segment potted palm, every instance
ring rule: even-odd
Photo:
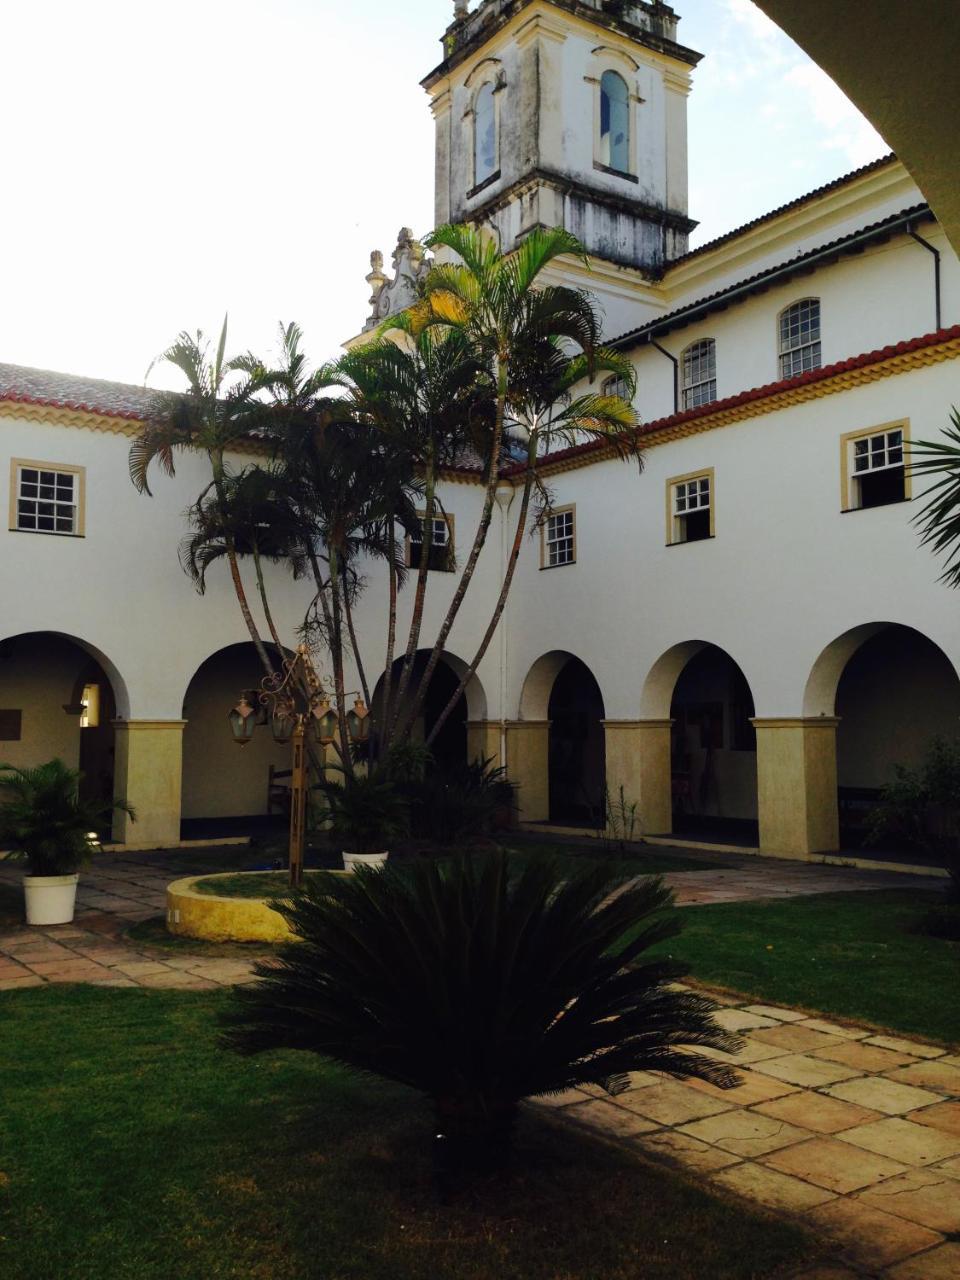
[[[67,924],[73,919],[79,867],[87,861],[96,843],[96,833],[115,810],[122,810],[135,820],[133,809],[123,800],[99,801],[81,800],[78,790],[80,774],[57,759],[31,769],[0,764],[0,789],[6,794],[0,806],[0,848],[27,861],[27,873],[23,878],[27,923],[34,925]]]
[[[331,785],[327,787],[328,815],[334,837],[339,839],[343,853],[344,865],[348,871],[359,865],[381,865],[387,860],[390,843],[407,834],[409,825],[407,804],[392,782],[381,778],[362,775],[346,775],[341,785]]]

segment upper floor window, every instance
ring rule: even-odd
[[[906,424],[897,424],[881,430],[855,432],[843,437],[843,506],[845,510],[869,508],[902,501],[909,496],[904,454]]]
[[[793,304],[781,313],[779,323],[780,379],[791,378],[821,367],[821,344],[820,299],[810,298]]]
[[[716,385],[716,345],[714,339],[704,339],[694,343],[685,349],[682,356],[682,408],[688,410],[711,402],[717,399]]]
[[[452,516],[434,516],[430,522],[430,542],[428,554],[428,569],[433,571],[452,572],[455,567],[454,562]],[[428,523],[425,517],[421,515],[421,528],[411,533],[407,540],[407,566],[415,571],[420,568],[424,533]]]
[[[617,396],[628,401],[632,400],[631,390],[627,379],[618,375],[614,375],[604,380],[601,386],[601,391],[604,396]]]
[[[10,528],[18,531],[75,536],[83,534],[83,495],[84,473],[83,468],[13,459],[11,466],[11,497]]]
[[[541,568],[555,567],[575,563],[576,557],[575,524],[575,508],[572,506],[550,512],[546,517],[541,527]]]
[[[714,536],[713,495],[713,469],[674,478],[667,481],[667,515],[668,521],[667,538],[668,544],[680,543],[707,539]]]
[[[608,70],[602,74],[600,89],[600,160],[603,165],[627,174],[630,168],[630,122],[629,91],[626,82],[618,73]]]
[[[474,105],[474,184],[479,185],[494,175],[497,169],[497,132],[496,107],[493,83],[489,81],[482,85],[477,93]]]

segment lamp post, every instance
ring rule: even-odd
[[[292,656],[284,659],[280,670],[262,681],[256,699],[267,714],[274,739],[277,743],[292,745],[289,857],[290,885],[296,889],[302,882],[308,784],[306,734],[311,728],[317,741],[324,749],[335,741],[338,717],[315,669],[307,645],[300,645]],[[244,692],[228,716],[235,743],[243,747],[249,743],[258,720],[258,707]],[[346,715],[348,733],[353,742],[365,741],[369,732],[369,711],[358,695],[353,707]]]

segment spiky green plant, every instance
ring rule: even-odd
[[[909,472],[935,481],[920,496],[927,501],[913,519],[921,531],[921,544],[931,546],[935,554],[946,555],[945,565],[940,580],[952,587],[960,587],[960,412],[955,408],[951,411],[950,425],[943,430],[943,439],[916,442],[908,447]]]
[[[293,901],[279,905],[298,938],[282,949],[277,967],[258,967],[258,982],[237,991],[225,1043],[245,1055],[280,1048],[310,1051],[412,1087],[433,1099],[440,1131],[467,1164],[493,1164],[508,1151],[519,1101],[589,1082],[619,1091],[631,1070],[657,1070],[679,1078],[697,1077],[728,1088],[738,1081],[731,1067],[697,1050],[735,1048],[737,1040],[713,1022],[711,1000],[671,985],[681,971],[666,955],[650,951],[680,930],[670,893],[659,880],[633,878],[611,863],[572,869],[548,859],[517,866],[501,853],[359,870],[353,878],[318,877]]]
[[[98,831],[115,810],[124,811],[135,821],[135,812],[124,800],[100,801],[80,800],[78,789],[81,775],[58,758],[33,768],[0,765],[0,846],[27,860],[30,876],[55,876],[73,873],[88,860],[93,848],[90,834]]]

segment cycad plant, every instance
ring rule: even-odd
[[[88,860],[94,846],[91,838],[118,809],[136,820],[134,811],[124,800],[100,801],[82,800],[79,795],[80,772],[69,768],[60,758],[32,768],[0,765],[0,846],[27,860],[29,875],[39,877],[72,874]]]
[[[298,938],[282,950],[278,965],[258,968],[259,981],[238,991],[225,1042],[245,1055],[280,1048],[310,1051],[411,1087],[432,1098],[444,1147],[459,1167],[493,1167],[508,1153],[520,1100],[590,1082],[618,1092],[631,1070],[657,1070],[679,1078],[697,1077],[727,1088],[738,1081],[730,1067],[698,1050],[731,1050],[738,1041],[713,1022],[711,1001],[671,985],[681,970],[656,947],[680,930],[669,893],[657,879],[634,879],[609,863],[572,870],[547,859],[516,866],[502,851],[479,859],[465,857],[360,871],[352,878],[316,877],[298,898],[281,906]]]

